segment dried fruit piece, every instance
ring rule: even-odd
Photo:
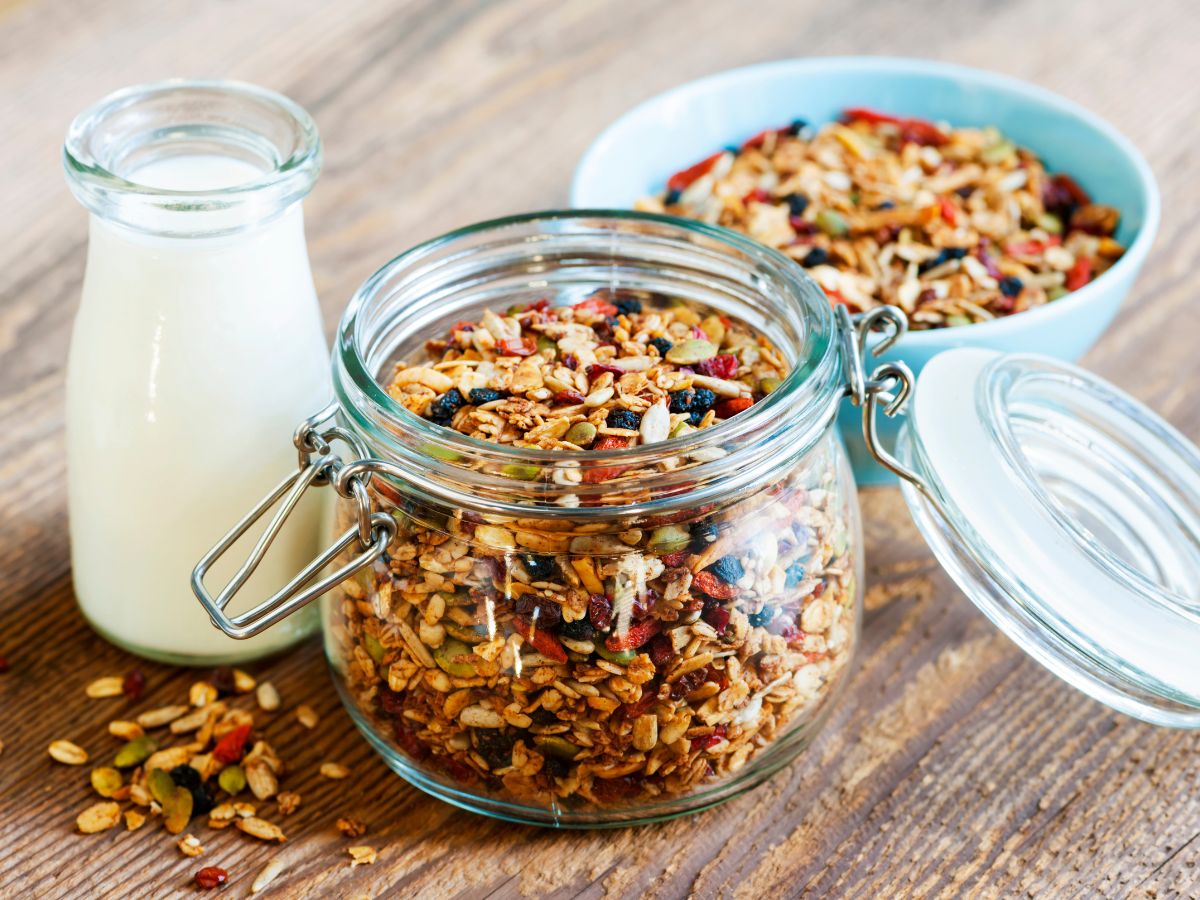
[[[345,837],[354,838],[361,836],[366,833],[367,829],[365,824],[356,818],[350,817],[342,817],[337,820],[336,825],[337,830]]]
[[[86,695],[91,698],[109,698],[123,695],[123,678],[119,676],[106,676],[94,680],[86,686]]]
[[[146,685],[146,680],[144,675],[138,668],[128,673],[124,678],[122,687],[125,694],[130,701],[137,701],[141,697]]]
[[[557,662],[562,663],[567,662],[567,654],[560,641],[552,633],[541,627],[535,627],[522,617],[518,617],[513,620],[513,624],[517,632],[536,650],[544,656]]]
[[[88,761],[89,757],[85,749],[68,740],[55,740],[48,747],[49,755],[56,761],[66,765],[83,765]]]
[[[127,831],[135,831],[144,825],[146,820],[146,816],[137,810],[131,809],[124,813],[125,826]]]
[[[369,846],[355,846],[347,848],[347,851],[351,857],[351,867],[374,864],[377,859],[377,851],[373,848]]]
[[[709,596],[718,599],[734,599],[740,592],[736,585],[728,584],[709,571],[706,570],[693,574],[692,587]]]
[[[626,632],[614,634],[606,640],[605,645],[608,650],[615,652],[630,650],[639,648],[650,640],[661,628],[661,622],[651,619],[631,626]]]
[[[245,746],[253,726],[247,724],[238,726],[221,737],[212,752],[213,757],[220,762],[228,764],[237,762],[242,759],[245,752]]]
[[[177,847],[184,856],[195,858],[203,855],[205,850],[199,840],[191,834],[187,834],[177,841]]]
[[[110,767],[101,767],[92,770],[90,778],[93,789],[102,797],[110,798],[123,786],[123,779],[119,771]]]
[[[119,803],[109,801],[93,804],[79,814],[76,820],[76,826],[81,833],[88,834],[96,833],[107,830],[115,826],[121,819]]]
[[[212,890],[226,883],[228,879],[228,874],[226,870],[222,868],[214,866],[209,866],[201,869],[196,872],[194,876],[194,880],[199,887],[204,890]]]

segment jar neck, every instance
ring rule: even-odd
[[[275,219],[301,201],[313,187],[321,166],[321,146],[315,127],[307,112],[283,96],[251,85],[222,81],[170,81],[128,88],[105,98],[72,121],[63,149],[63,162],[69,186],[78,200],[102,221],[143,234],[172,238],[219,237],[255,228]]]
[[[821,289],[788,258],[730,231],[661,216],[609,211],[571,211],[531,214],[476,225],[420,245],[378,270],[351,300],[339,329],[333,380],[343,419],[403,483],[444,503],[500,515],[527,515],[531,508],[560,509],[575,518],[658,515],[719,500],[770,482],[771,473],[793,463],[829,433],[843,391],[834,317]],[[476,320],[484,310],[548,298],[555,304],[575,303],[599,286],[644,291],[705,306],[742,321],[765,336],[786,359],[790,372],[774,392],[730,421],[661,443],[618,450],[570,452],[517,448],[471,438],[418,417],[393,400],[380,384],[398,360],[411,359],[430,338],[444,336],[456,320]],[[623,468],[624,478],[589,481],[587,471]]]

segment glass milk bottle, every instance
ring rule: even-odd
[[[297,421],[329,403],[328,353],[306,252],[301,202],[314,185],[321,163],[320,141],[310,116],[284,96],[237,83],[172,81],[122,90],[81,114],[72,124],[62,154],[71,191],[91,213],[86,273],[70,349],[67,382],[67,438],[70,528],[75,589],[81,611],[97,631],[115,644],[146,657],[179,664],[218,664],[258,657],[291,644],[315,628],[315,616],[286,621],[245,643],[231,640],[213,628],[193,599],[188,583],[194,562],[296,459],[284,449]],[[262,593],[278,589],[319,551],[322,508],[317,497],[307,497],[253,578]]]

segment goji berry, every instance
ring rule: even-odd
[[[541,311],[549,308],[550,302],[548,298],[542,298],[525,306],[523,311]]]
[[[714,408],[717,416],[723,419],[728,419],[741,412],[753,405],[753,400],[749,397],[742,396],[728,399],[717,404]]]
[[[135,669],[128,673],[123,680],[122,688],[124,693],[130,701],[137,701],[142,695],[146,682],[145,676],[140,669]]]
[[[900,140],[921,145],[941,146],[947,143],[949,139],[945,132],[932,123],[919,119],[904,119],[900,125]]]
[[[510,338],[499,341],[497,346],[501,353],[501,355],[527,357],[536,352],[537,347],[535,341],[529,338]]]
[[[724,379],[730,379],[737,375],[738,367],[738,362],[736,357],[731,354],[721,354],[699,362],[695,367],[699,373],[706,376]]]
[[[698,179],[709,172],[719,159],[723,156],[725,151],[719,151],[688,168],[675,173],[667,181],[667,191],[683,191]]]
[[[604,644],[610,651],[617,652],[639,648],[645,644],[661,630],[661,623],[657,620],[651,619],[631,626],[623,633],[611,635]]]
[[[588,610],[588,617],[592,625],[599,630],[605,630],[610,627],[612,620],[612,601],[607,596],[600,594],[592,594],[589,599]]]
[[[691,587],[715,599],[732,599],[738,596],[739,590],[736,585],[727,584],[710,571],[702,571],[694,574]]]
[[[236,727],[224,735],[217,743],[212,752],[213,758],[222,763],[231,764],[241,760],[245,751],[245,746],[251,730],[251,725],[247,724]]]
[[[879,124],[884,123],[897,124],[901,121],[898,117],[863,107],[850,107],[843,110],[841,120],[845,123],[861,121],[871,124]]]
[[[767,191],[761,188],[756,188],[743,196],[742,201],[745,205],[751,202],[767,203],[771,203],[771,196]]]
[[[591,468],[584,471],[582,478],[584,483],[593,484],[602,482],[615,477],[626,471],[627,467],[603,467],[599,468]],[[591,450],[609,450],[627,447],[631,439],[613,435],[605,435],[594,441]]]
[[[957,210],[953,202],[948,198],[944,196],[939,196],[938,200],[941,218],[952,227],[956,226],[957,222]]]
[[[567,405],[572,404],[582,404],[585,400],[584,396],[574,391],[560,391],[555,394],[554,399],[555,403]]]
[[[571,308],[576,311],[606,316],[616,316],[619,312],[618,308],[601,297],[595,296],[591,296],[580,302],[573,305]]]
[[[228,872],[222,868],[214,866],[209,866],[200,869],[195,873],[194,880],[199,887],[204,890],[210,890],[218,887],[225,883],[228,879]]]
[[[567,662],[567,654],[559,640],[549,631],[544,628],[535,627],[522,617],[518,617],[513,620],[514,626],[518,633],[542,655],[561,663]]]
[[[1079,256],[1066,276],[1065,287],[1070,291],[1078,290],[1089,282],[1092,276],[1092,263],[1089,257]]]

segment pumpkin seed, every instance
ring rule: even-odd
[[[764,394],[768,394],[778,389],[781,383],[780,379],[774,378],[762,378],[759,383],[759,389]]]
[[[91,784],[96,793],[105,798],[111,797],[123,785],[123,779],[119,771],[110,767],[102,767],[91,770]]]
[[[128,768],[138,765],[146,760],[157,748],[156,742],[146,734],[125,743],[117,752],[114,758],[114,765],[118,768]]]
[[[547,754],[561,759],[570,760],[574,759],[580,751],[580,747],[556,735],[534,737],[534,743]]]
[[[381,663],[384,657],[385,649],[376,636],[367,634],[364,638],[364,646],[368,654],[374,662]]]
[[[709,341],[692,338],[680,342],[673,345],[666,355],[667,361],[679,365],[692,365],[711,358],[717,354],[718,349],[716,345]]]
[[[629,649],[620,651],[612,651],[602,644],[597,644],[595,648],[597,654],[608,661],[622,665],[626,665],[634,660],[637,655],[637,651],[633,649]]]
[[[596,437],[597,431],[596,426],[589,422],[583,421],[575,424],[568,430],[563,440],[581,447],[589,447]]]
[[[164,824],[167,831],[172,834],[178,834],[182,832],[190,820],[193,808],[193,797],[190,791],[181,786],[174,786],[172,791],[164,802],[160,801],[163,810]],[[171,780],[168,774],[167,781]]]
[[[458,677],[472,677],[477,673],[470,660],[475,656],[466,644],[458,640],[451,639],[446,641],[433,652],[434,659],[438,667],[450,675]]]
[[[153,768],[146,771],[146,781],[148,789],[155,800],[165,807],[166,803],[170,800],[175,790],[176,786],[170,775],[162,769]]]
[[[672,553],[687,547],[691,539],[691,535],[687,529],[679,525],[666,525],[653,529],[647,542],[647,549],[655,553],[666,554]]]
[[[507,464],[501,467],[501,474],[507,477],[519,480],[530,481],[536,479],[540,473],[540,468],[536,466],[524,464]]]
[[[834,237],[840,237],[846,235],[849,229],[846,219],[837,211],[829,209],[824,209],[817,213],[815,220],[816,227],[824,233]]]
[[[456,639],[469,644],[474,644],[479,643],[486,639],[486,634],[480,631],[464,626],[458,624],[449,619],[444,619],[441,623],[447,634]]]
[[[220,788],[233,796],[245,789],[247,782],[244,770],[239,765],[229,765],[219,773],[218,781]]]

